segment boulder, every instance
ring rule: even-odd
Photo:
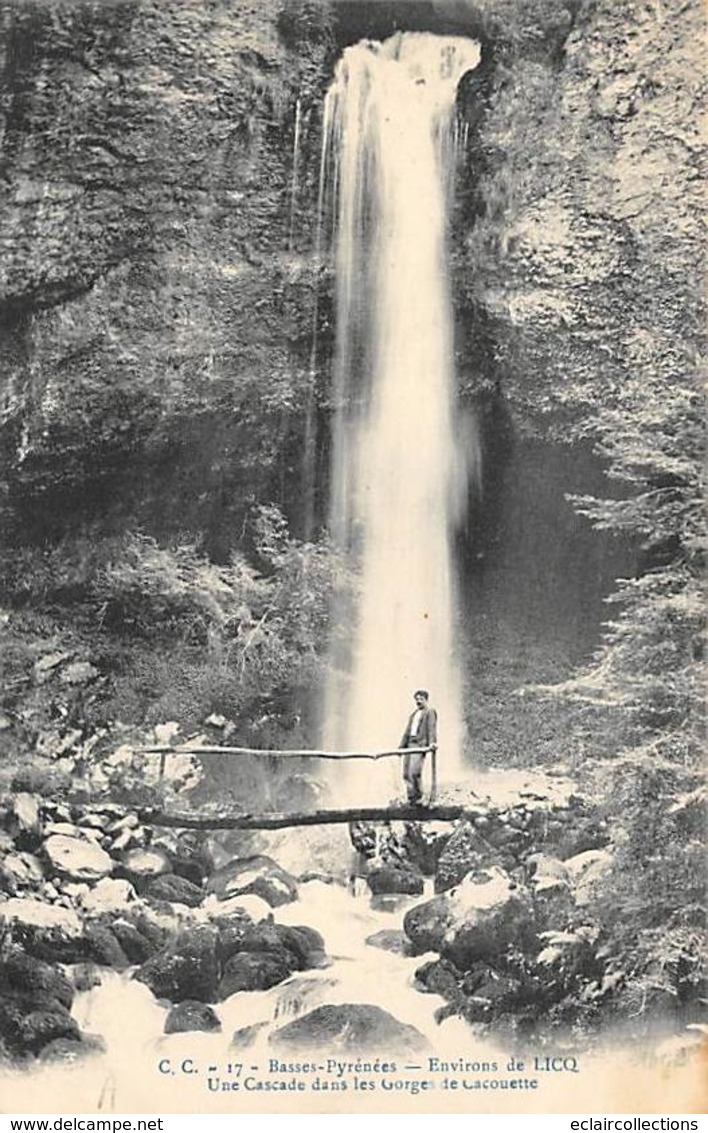
[[[394,913],[407,907],[409,903],[407,896],[402,894],[379,894],[371,897],[370,904],[371,910],[389,913]]]
[[[581,813],[575,816],[574,821],[568,825],[558,843],[557,850],[558,855],[564,860],[590,850],[604,849],[610,841],[609,827],[607,821],[594,814],[585,814]]]
[[[77,686],[84,685],[93,681],[99,676],[99,671],[90,663],[86,661],[76,661],[63,668],[60,677],[61,682],[70,686]]]
[[[147,898],[181,904],[191,907],[196,907],[200,905],[204,897],[204,892],[199,886],[181,876],[173,873],[163,875],[149,882],[144,891]]]
[[[237,952],[225,964],[221,981],[219,985],[217,998],[222,1001],[239,991],[266,990],[288,978],[297,966],[297,959],[283,948],[278,952]]]
[[[111,930],[103,924],[92,923],[85,926],[84,934],[86,955],[89,960],[99,965],[117,970],[123,970],[129,966],[129,961],[118,940]]]
[[[449,895],[440,895],[408,910],[404,918],[404,931],[411,943],[413,955],[430,951],[440,951],[446,934],[455,921],[455,914]]]
[[[60,835],[77,838],[81,838],[83,832],[81,826],[75,824],[69,821],[50,821],[45,824],[43,832],[46,839],[53,835]]]
[[[131,883],[125,879],[111,878],[106,877],[100,880],[82,899],[81,904],[86,911],[97,915],[123,912],[128,904],[136,899],[136,892]]]
[[[526,874],[532,881],[534,887],[543,887],[553,881],[560,881],[567,882],[570,876],[567,866],[557,858],[544,853],[538,852],[528,856],[525,861]]]
[[[407,860],[425,876],[432,876],[436,873],[441,855],[450,841],[453,832],[449,823],[435,822],[405,823],[402,844]]]
[[[0,989],[3,994],[21,992],[31,994],[37,997],[38,1002],[48,999],[54,999],[67,1009],[71,1008],[74,996],[74,989],[64,974],[53,966],[41,960],[27,955],[19,948],[13,946],[0,961]]]
[[[267,954],[275,955],[281,958],[291,971],[322,966],[324,959],[324,943],[320,934],[304,926],[292,926],[276,924],[270,919],[259,923],[246,925],[241,935],[236,930],[230,942],[231,947],[238,939],[239,947],[233,951],[246,952],[260,955]]]
[[[222,964],[237,952],[243,951],[243,943],[247,930],[252,927],[253,922],[245,914],[241,916],[235,916],[214,921],[218,931],[217,948],[217,955]]]
[[[31,955],[50,961],[70,963],[83,959],[83,924],[74,911],[58,905],[50,905],[32,898],[12,898],[0,905],[0,924],[7,927],[13,940]]]
[[[213,857],[203,835],[185,832],[168,840],[165,836],[155,843],[154,848],[163,850],[169,858],[172,864],[172,872],[200,887],[213,872],[215,867]]]
[[[153,954],[157,953],[166,947],[172,936],[176,934],[179,929],[179,922],[173,917],[166,917],[150,906],[138,903],[128,908],[120,919],[128,921],[146,940]]]
[[[40,1004],[34,993],[9,992],[0,997],[0,1042],[8,1051],[17,1056],[36,1055],[52,1041],[60,1038],[79,1039],[80,1033],[78,1025],[64,1005],[56,999],[46,998]]]
[[[31,889],[40,886],[44,880],[44,873],[40,862],[36,856],[26,851],[8,853],[2,861],[3,874],[6,881],[6,891],[14,893],[19,889],[27,888]]]
[[[73,986],[76,991],[81,992],[89,991],[93,988],[101,985],[102,980],[101,973],[98,967],[94,964],[88,962],[75,965],[72,971]]]
[[[164,1027],[164,1034],[196,1031],[209,1032],[221,1032],[221,1023],[214,1011],[211,1007],[201,1002],[192,1000],[186,1000],[172,1006],[167,1015]]]
[[[274,860],[264,855],[256,855],[251,857],[234,859],[215,872],[207,883],[207,892],[215,894],[221,900],[244,894],[254,894],[262,898],[273,908],[296,900],[298,895],[297,883],[293,877],[279,866]]]
[[[356,851],[366,859],[372,858],[377,854],[378,836],[377,832],[379,828],[373,823],[359,821],[349,822],[349,835],[352,845]]]
[[[246,917],[254,921],[260,921],[272,915],[271,906],[261,897],[251,894],[245,894],[220,900],[213,894],[207,894],[202,903],[202,910],[216,923],[232,917]]]
[[[323,1005],[272,1033],[268,1042],[276,1049],[286,1051],[311,1051],[360,1055],[365,1053],[386,1051],[387,1055],[419,1053],[427,1049],[427,1041],[415,1027],[401,1022],[388,1012],[374,1004],[350,1004]]]
[[[415,986],[423,992],[437,994],[452,1002],[461,1001],[463,997],[460,988],[461,974],[450,961],[443,959],[426,962],[414,972]]]
[[[417,896],[422,894],[424,890],[424,882],[422,876],[412,869],[407,869],[389,864],[369,868],[366,875],[367,883],[373,895],[388,894],[401,894]]]
[[[42,834],[42,826],[40,814],[40,799],[37,795],[24,791],[19,791],[12,800],[10,814],[10,829],[18,848],[32,850],[39,844]]]
[[[67,1065],[74,1065],[87,1059],[105,1053],[107,1048],[105,1042],[101,1036],[91,1034],[81,1033],[78,1039],[65,1037],[54,1039],[47,1046],[43,1047],[39,1055],[40,1062]]]
[[[114,861],[103,849],[92,840],[60,834],[53,834],[43,843],[43,851],[53,874],[81,882],[97,881],[109,876],[114,868]]]
[[[324,940],[320,933],[307,926],[276,925],[283,946],[297,958],[299,970],[324,967],[327,963]]]
[[[480,831],[474,821],[462,821],[456,827],[439,856],[434,885],[436,893],[444,892],[456,886],[468,875],[471,870],[499,864],[499,852],[489,841],[487,836]]]
[[[134,974],[134,978],[146,984],[157,998],[163,998],[175,1003],[184,1000],[196,1000],[209,1003],[215,999],[219,980],[219,965],[216,952],[217,942],[217,932],[212,926],[201,925],[182,930],[173,943],[146,961]]]
[[[487,1022],[504,1012],[513,1009],[517,1003],[522,986],[520,981],[507,976],[495,973],[490,975],[476,986],[473,994],[468,998],[464,1014],[471,1022]]]
[[[421,952],[432,949],[449,959],[461,970],[466,970],[475,960],[499,958],[510,944],[531,946],[534,939],[532,905],[527,893],[518,890],[502,870],[494,869],[472,873],[455,889],[410,910],[404,920],[404,928],[416,951]]]
[[[595,849],[586,851],[566,860],[564,864],[570,877],[570,887],[576,904],[581,907],[590,903],[598,896],[613,867],[613,854],[608,850]]]
[[[142,964],[159,950],[159,946],[154,944],[129,921],[123,919],[111,920],[111,930],[118,943],[126,956],[130,964]]]
[[[411,954],[411,945],[409,940],[403,931],[391,929],[383,929],[367,937],[365,943],[370,946],[374,947],[400,955],[407,956]]]
[[[143,893],[149,884],[158,877],[172,872],[172,865],[166,853],[159,849],[135,848],[127,851],[123,856],[120,864],[116,869],[116,874],[129,880],[139,894]]]
[[[562,930],[566,929],[572,921],[576,905],[571,889],[567,882],[562,880],[548,877],[541,877],[532,887],[533,904],[537,931]]]
[[[269,1026],[269,1022],[263,1021],[235,1030],[233,1034],[229,1050],[238,1051],[248,1049],[253,1046],[258,1036],[264,1028]]]

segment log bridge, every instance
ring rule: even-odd
[[[434,805],[437,791],[437,751],[422,747],[400,748],[379,752],[259,749],[223,746],[160,745],[140,749],[141,753],[159,756],[160,782],[164,779],[167,758],[171,755],[222,756],[338,760],[399,758],[412,753],[430,754],[432,780],[429,804],[377,807],[372,806],[309,811],[289,814],[276,812],[257,814],[245,813],[218,807],[196,813],[192,810],[163,812],[156,809],[145,809],[140,812],[140,820],[156,825],[188,829],[281,829],[296,826],[324,825],[362,821],[454,821],[468,812],[462,805]]]

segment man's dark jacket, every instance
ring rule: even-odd
[[[411,713],[400,744],[400,748],[412,747],[431,748],[437,745],[437,714],[435,709],[429,707],[421,709],[422,713],[418,726],[417,735],[413,739],[411,732],[414,718],[418,709]]]

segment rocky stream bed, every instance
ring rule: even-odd
[[[14,1064],[82,1059],[105,1050],[106,1036],[85,1029],[87,995],[118,978],[134,994],[154,996],[163,1032],[219,1032],[225,1045],[247,1047],[265,1027],[271,1046],[358,1051],[385,1039],[388,1048],[416,1049],[429,1041],[410,1021],[380,1007],[381,988],[363,981],[360,1001],[342,1002],[335,973],[349,934],[363,924],[369,956],[407,959],[401,978],[420,996],[429,995],[434,1026],[453,1016],[478,1035],[490,1030],[540,1039],[576,1021],[581,1001],[588,1019],[619,982],[601,949],[601,933],[592,904],[613,863],[605,821],[565,778],[515,772],[480,775],[476,795],[450,788],[449,798],[466,802],[467,817],[461,821],[351,824],[349,852],[343,847],[344,831],[290,832],[287,838],[300,840],[299,858],[307,858],[307,840],[319,838],[318,865],[327,860],[327,839],[332,842],[331,871],[311,868],[295,876],[266,852],[232,855],[205,835],[148,827],[135,812],[114,803],[70,804],[19,791],[5,797],[0,845],[0,922],[2,934],[0,1032],[4,1058]],[[254,1021],[244,993],[285,990],[262,1006],[265,1016]],[[282,1014],[284,1001],[291,1018],[280,1026],[266,1011]],[[312,975],[303,994],[302,972]]]

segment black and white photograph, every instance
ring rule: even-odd
[[[699,1066],[706,1062],[704,432],[705,13],[699,0],[0,0],[0,1110],[7,1114],[701,1114]]]

